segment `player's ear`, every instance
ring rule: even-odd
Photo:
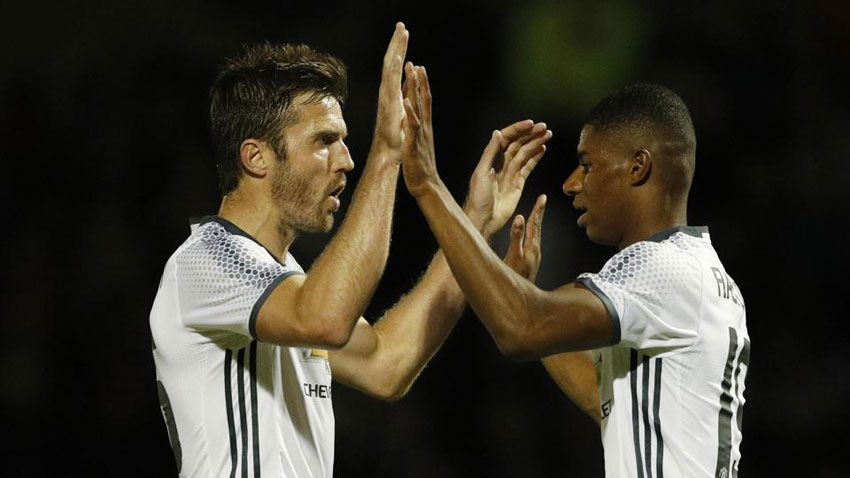
[[[274,154],[264,141],[248,138],[241,143],[240,150],[240,157],[242,165],[247,175],[258,178],[263,177],[268,173],[269,162]]]
[[[641,149],[636,151],[631,161],[630,171],[631,185],[638,186],[645,183],[649,178],[652,167],[652,157],[650,152],[646,149]]]

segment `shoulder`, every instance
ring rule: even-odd
[[[283,272],[284,266],[275,260],[265,248],[248,238],[237,234],[233,234],[216,222],[206,222],[197,227],[181,249],[175,253],[175,265],[179,276],[201,276],[208,279],[215,277],[262,281],[267,278],[275,276]]]
[[[586,274],[582,276],[592,279],[600,287],[608,286],[638,292],[642,291],[659,296],[663,300],[690,290],[697,291],[701,286],[700,260],[688,247],[683,247],[678,234],[659,242],[649,241],[642,241],[625,248],[610,259],[597,274]]]

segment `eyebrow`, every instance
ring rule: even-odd
[[[348,135],[347,130],[323,129],[314,133],[313,137],[316,139],[326,139],[331,138],[336,139],[340,138],[344,140]]]

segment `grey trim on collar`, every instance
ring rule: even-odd
[[[703,234],[707,234],[709,231],[707,226],[676,226],[674,227],[657,233],[649,237],[646,241],[656,242],[660,242],[679,232],[698,238],[702,238]]]
[[[245,237],[261,247],[277,262],[287,268],[285,261],[282,261],[275,256],[271,251],[249,234],[231,222],[217,215],[207,215],[209,216],[196,217],[189,217],[190,226],[198,225],[202,225],[210,222],[214,222],[220,225],[231,234]]]

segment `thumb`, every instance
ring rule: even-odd
[[[510,241],[507,254],[507,258],[522,258],[523,245],[525,232],[525,222],[524,217],[520,214],[518,214],[513,221],[510,232]]]
[[[480,173],[486,172],[493,168],[494,161],[501,149],[501,134],[498,130],[494,130],[488,143],[485,147],[479,162],[475,170]]]

